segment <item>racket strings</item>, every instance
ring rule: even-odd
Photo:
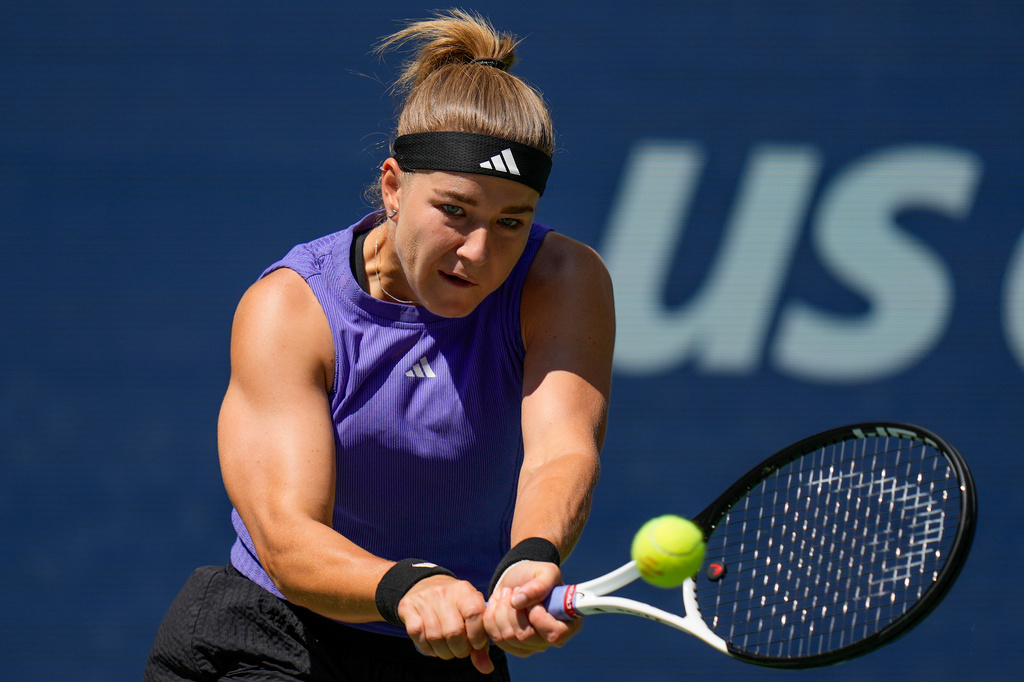
[[[734,646],[757,655],[778,657],[814,655],[841,648],[883,629],[921,599],[941,569],[959,519],[960,485],[944,454],[929,445],[907,439],[868,437],[834,444],[804,456],[779,469],[735,504],[710,537],[706,557],[726,565],[726,577],[719,581],[698,580],[698,602],[705,619],[714,631]]]

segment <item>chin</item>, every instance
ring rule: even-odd
[[[438,316],[448,318],[462,318],[467,316],[475,310],[475,305],[471,307],[461,306],[425,306],[430,312]]]
[[[472,313],[479,306],[480,301],[455,300],[439,301],[434,301],[422,302],[429,312],[442,317],[451,318],[460,318],[465,317]]]

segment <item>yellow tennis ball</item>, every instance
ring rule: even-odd
[[[702,563],[705,547],[703,533],[693,522],[674,515],[664,515],[650,520],[643,525],[634,537],[630,553],[641,575],[647,582],[660,587],[674,587],[696,574]]]

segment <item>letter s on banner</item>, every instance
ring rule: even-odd
[[[947,329],[953,305],[954,287],[946,265],[925,243],[899,228],[894,219],[902,209],[931,210],[962,221],[970,212],[983,165],[973,153],[944,146],[904,145],[877,152],[843,170],[827,187],[819,203],[813,234],[817,254],[836,279],[869,300],[869,312],[858,316],[844,316],[817,310],[802,302],[788,302],[782,310],[771,356],[780,372],[810,381],[826,383],[858,383],[879,380],[905,371],[932,350]]]

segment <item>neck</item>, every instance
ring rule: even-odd
[[[414,301],[401,299],[393,295],[385,288],[381,277],[380,256],[380,241],[381,232],[386,228],[386,223],[375,228],[374,243],[374,274],[377,285],[384,297],[383,300],[388,300],[397,303],[410,305],[414,304]],[[387,242],[385,239],[385,246]]]

